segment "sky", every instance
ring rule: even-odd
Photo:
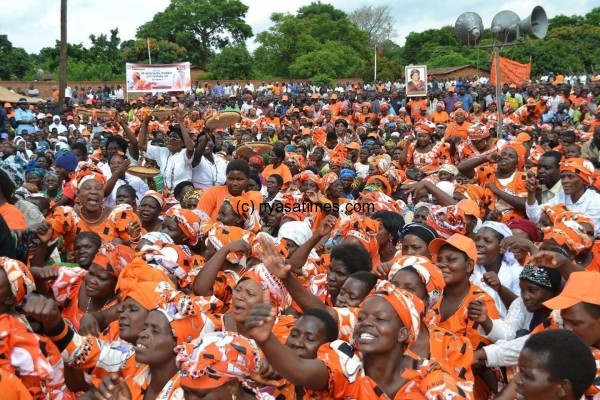
[[[404,44],[405,37],[411,32],[419,32],[429,29],[435,29],[445,25],[453,25],[460,14],[467,11],[477,12],[482,18],[484,27],[490,27],[493,15],[502,10],[510,10],[515,12],[522,18],[527,17],[536,5],[543,5],[549,19],[560,14],[575,15],[584,15],[597,5],[597,0],[571,0],[566,11],[565,0],[508,0],[492,5],[491,2],[478,0],[456,0],[452,1],[420,0],[416,4],[406,1],[372,0],[368,3],[376,6],[384,4],[391,4],[396,26],[397,35],[393,40],[400,45]],[[89,37],[92,34],[98,35],[104,33],[109,34],[110,29],[119,27],[119,35],[122,40],[134,39],[137,27],[152,19],[154,14],[165,9],[170,0],[70,0],[68,6],[68,42],[73,43],[83,43],[87,48],[90,44]],[[34,0],[10,1],[2,1],[2,11],[3,17],[0,21],[0,34],[6,34],[15,47],[21,47],[30,53],[37,53],[42,47],[52,47],[60,37],[60,0]],[[295,13],[300,6],[311,4],[312,0],[275,1],[271,0],[242,0],[249,8],[245,21],[252,27],[254,34],[267,30],[272,24],[269,18],[272,12]],[[349,13],[365,4],[364,0],[333,0],[328,2],[337,8]],[[256,45],[251,38],[247,44],[251,51]]]

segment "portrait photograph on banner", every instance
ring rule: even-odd
[[[419,65],[415,66],[405,66],[406,93],[407,97],[412,97],[427,96],[427,66],[423,65]]]
[[[141,92],[166,91],[191,91],[190,62],[175,64],[155,64],[151,65],[126,63],[126,76],[127,88],[129,92]]]

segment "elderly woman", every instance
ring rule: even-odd
[[[124,204],[115,207],[105,206],[103,202],[104,196],[104,188],[106,181],[102,173],[97,167],[90,165],[83,165],[78,172],[73,182],[77,193],[78,204],[73,208],[66,206],[57,206],[47,219],[53,232],[53,239],[63,236],[67,248],[72,248],[73,242],[77,234],[82,231],[88,231],[98,233],[104,242],[109,242],[117,239],[124,243],[129,244],[133,241],[138,239],[141,233],[141,222],[130,206]]]
[[[447,146],[441,142],[435,142],[433,138],[434,129],[428,125],[424,124],[418,124],[415,128],[416,142],[412,143],[407,141],[399,158],[400,165],[409,165],[422,172],[429,174],[435,173],[440,165],[445,163],[449,156]]]

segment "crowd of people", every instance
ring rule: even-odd
[[[428,97],[406,97],[403,87],[381,83],[342,86],[332,90],[281,84],[239,87],[235,93],[214,88],[190,93],[156,93],[121,99],[98,93],[80,100],[68,97],[61,108],[55,100],[30,105],[26,100],[5,104],[0,116],[0,393],[2,399],[277,399],[367,399],[572,400],[600,398],[600,186],[600,86],[553,82],[503,85],[501,98],[485,83],[460,80],[434,87],[429,79]],[[239,120],[229,127],[210,129],[213,124],[239,113]]]

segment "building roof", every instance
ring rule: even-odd
[[[464,65],[462,66],[449,67],[439,68],[434,68],[428,69],[427,73],[430,75],[442,75],[458,71],[467,68],[474,67],[470,65]],[[487,71],[486,69],[480,68],[483,71]]]

